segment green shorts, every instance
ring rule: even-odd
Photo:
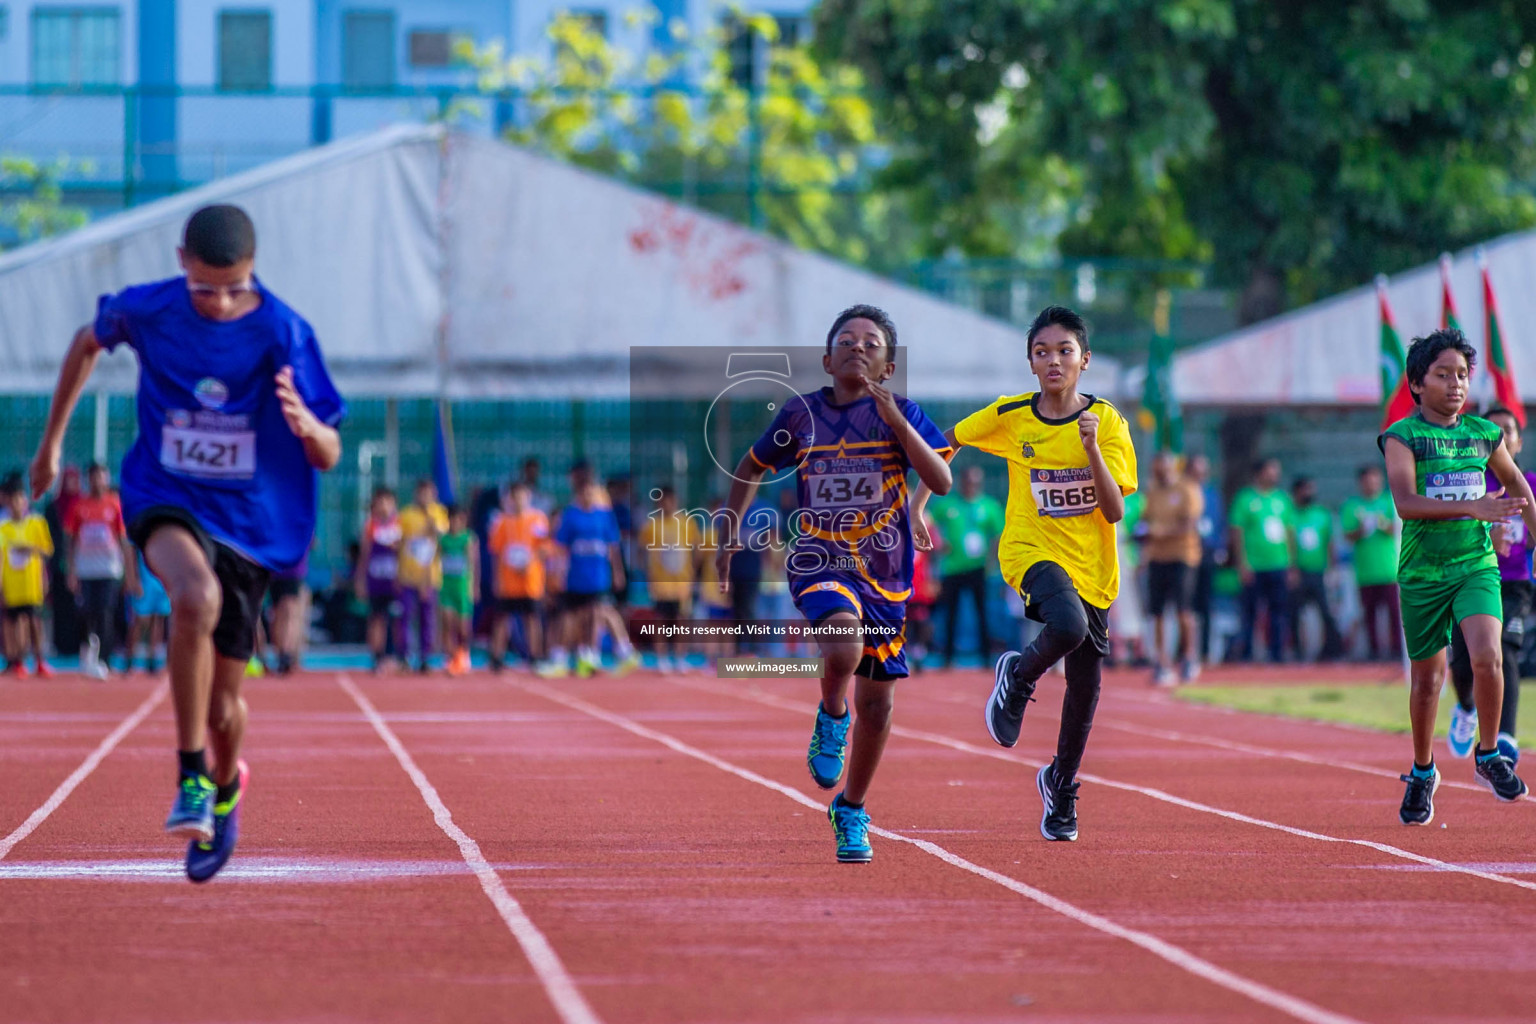
[[[474,604],[468,580],[445,578],[439,590],[439,607],[464,617],[472,616]]]
[[[1501,575],[1496,567],[1478,568],[1455,580],[1428,582],[1399,583],[1399,593],[1407,652],[1412,661],[1428,660],[1449,645],[1453,627],[1469,616],[1483,614],[1502,619]]]

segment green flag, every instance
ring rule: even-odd
[[[1182,453],[1184,440],[1182,414],[1172,383],[1173,341],[1166,333],[1154,333],[1149,357],[1142,400],[1143,413],[1152,421],[1144,425],[1153,432],[1154,450]]]

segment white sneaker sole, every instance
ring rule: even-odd
[[[1001,693],[1004,687],[1005,677],[1005,662],[1010,667],[1020,655],[1016,652],[1006,652],[999,659],[995,667],[994,688],[984,709],[984,719],[988,734],[997,744],[1005,748],[1011,748],[1016,745],[1017,739],[1010,743],[1001,739],[994,730],[993,721],[993,710],[995,706],[1000,712],[1002,708]],[[1014,659],[1009,659],[1010,654],[1014,655]]]
[[[177,839],[207,843],[212,842],[214,835],[212,827],[204,828],[188,824],[166,828],[166,834]]]
[[[1050,841],[1057,842],[1062,841],[1075,842],[1077,838],[1076,830],[1069,836],[1056,836],[1047,830],[1046,821],[1055,806],[1045,783],[1045,776],[1050,766],[1046,765],[1039,770],[1036,777],[1037,789],[1042,800],[1043,810],[1040,826],[1040,830],[1043,837]]]

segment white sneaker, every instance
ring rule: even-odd
[[[1200,677],[1202,668],[1201,663],[1197,660],[1190,660],[1183,663],[1181,674],[1181,681],[1185,683],[1191,683],[1195,681]]]
[[[80,669],[82,674],[89,678],[100,680],[106,680],[109,674],[108,669],[100,662],[100,644],[98,636],[91,635],[80,656]]]
[[[657,658],[656,667],[658,672],[665,675],[673,674],[676,670],[676,666],[671,658],[666,656],[661,656]]]
[[[1174,670],[1170,665],[1160,664],[1155,669],[1153,675],[1153,685],[1159,687],[1169,687],[1175,685],[1178,680]]]
[[[1478,718],[1476,710],[1465,711],[1457,704],[1453,704],[1447,738],[1447,745],[1452,757],[1465,758],[1471,755],[1474,744],[1478,734]]]

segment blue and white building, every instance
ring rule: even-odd
[[[667,25],[679,18],[698,34],[730,17],[728,6],[715,0],[655,0],[659,18],[649,25],[633,23],[634,0],[121,0],[0,0],[0,153],[71,162],[64,179],[76,190],[99,189],[94,206],[131,202],[246,168],[300,149],[390,123],[432,116],[451,92],[472,86],[472,75],[453,59],[456,40],[503,41],[509,54],[548,54],[547,25],[560,10],[585,15],[617,44],[639,56],[669,41]],[[744,8],[773,14],[791,42],[808,31],[811,0],[751,0]],[[747,41],[731,50],[743,74],[761,63],[763,56]],[[484,131],[509,114],[505,105],[490,110]]]

